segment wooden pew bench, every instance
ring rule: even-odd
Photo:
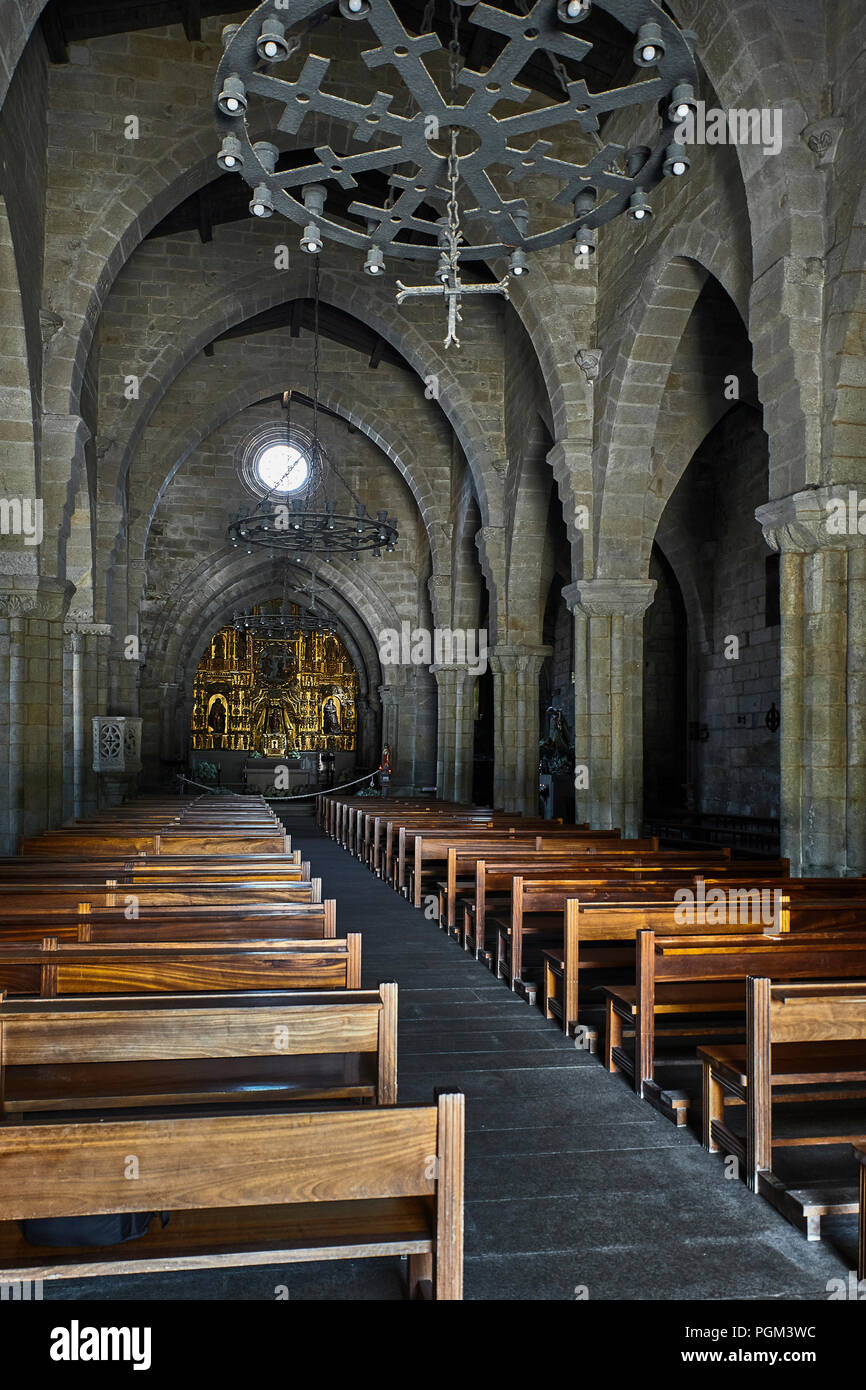
[[[43,940],[49,930],[52,936],[65,941],[222,941],[264,939],[330,939],[336,937],[336,900],[327,900],[323,903],[289,903],[276,906],[254,905],[217,909],[199,907],[177,908],[149,908],[132,919],[125,908],[94,908],[88,903],[80,903],[76,914],[70,910],[22,911],[8,918],[0,918],[0,944]]]
[[[488,912],[493,905],[513,911],[513,883],[516,878],[566,881],[572,878],[586,880],[587,889],[594,897],[607,894],[614,896],[620,891],[646,897],[648,884],[656,884],[656,897],[672,896],[678,887],[692,889],[709,869],[706,862],[676,851],[658,851],[628,855],[617,853],[573,856],[565,866],[554,852],[551,857],[555,866],[552,873],[540,871],[550,851],[521,858],[517,855],[512,865],[499,860],[494,865],[476,864],[475,905],[463,904],[464,930],[477,956],[487,952]],[[727,852],[719,851],[711,867],[718,884],[740,883],[745,875],[752,883],[753,865],[744,866],[728,859]],[[775,876],[788,882],[789,865],[787,859],[771,864],[766,877]],[[508,960],[510,945],[502,958]]]
[[[221,992],[272,989],[360,989],[361,979],[361,935],[351,934],[345,938],[326,941],[267,940],[214,942],[171,942],[74,944],[48,939],[41,945],[0,946],[0,991],[52,998],[76,994]]]
[[[0,1126],[0,1282],[77,1278],[215,1267],[256,1266],[381,1256],[409,1256],[409,1296],[462,1299],[463,1241],[464,1099],[460,1093],[440,1094],[434,1106],[364,1108],[243,1116],[237,1115],[110,1122]],[[170,1211],[169,1225],[119,1247],[71,1250],[40,1248],[23,1241],[19,1220],[141,1210]],[[125,1176],[130,1152],[139,1159],[139,1180],[130,1183]]]
[[[535,854],[542,855],[553,866],[562,863],[570,863],[574,855],[611,854],[628,854],[645,849],[658,849],[655,840],[621,841],[618,832],[582,831],[578,833],[566,826],[563,830],[526,837],[521,832],[500,842],[481,841],[476,846],[465,843],[449,847],[446,862],[446,877],[436,882],[440,926],[462,939],[464,934],[460,929],[463,898],[474,898],[477,862],[482,859],[487,865],[513,862],[515,851],[528,852],[527,862],[535,862]]]
[[[75,910],[79,902],[88,901],[96,906],[113,907],[125,904],[126,897],[135,896],[139,907],[178,906],[209,906],[214,909],[235,904],[299,902],[321,900],[321,879],[276,883],[251,880],[229,883],[204,883],[186,882],[182,878],[176,883],[119,885],[111,879],[101,888],[93,882],[71,883],[62,886],[33,884],[21,885],[0,884],[0,918],[31,908],[62,908]]]
[[[693,927],[675,936],[659,937],[650,929],[636,933],[636,985],[605,987],[606,1009],[605,1062],[609,1071],[622,1071],[632,1079],[636,1091],[679,1125],[685,1124],[689,1097],[684,1092],[664,1092],[655,1079],[656,1038],[742,1035],[745,1019],[745,987],[748,976],[770,974],[777,980],[858,978],[866,974],[866,909],[864,905],[861,930],[814,936],[791,931],[771,936],[754,929],[750,934],[696,935]],[[633,1032],[634,1052],[624,1047],[624,1032],[627,1028]],[[658,1028],[657,1017],[667,1021],[666,1028]]]
[[[239,995],[116,996],[57,1000],[0,999],[0,1117],[37,1116],[63,1111],[109,1111],[126,1108],[361,1099],[383,1105],[396,1103],[397,985],[390,983],[368,991],[272,991]]]
[[[544,947],[552,936],[562,941],[563,913],[567,899],[583,892],[582,884],[591,892],[619,892],[622,887],[647,896],[657,895],[666,888],[672,896],[678,882],[692,889],[695,867],[689,855],[680,863],[675,855],[671,857],[636,855],[625,859],[621,856],[608,860],[603,856],[594,856],[586,863],[577,860],[556,876],[539,876],[535,870],[515,875],[511,881],[510,911],[493,917],[496,936],[495,969],[498,978],[504,978],[513,988],[525,978],[524,949],[527,941],[534,944],[537,954],[539,942]],[[740,865],[731,865],[732,873],[740,873]],[[494,890],[498,885],[494,873]]]
[[[743,1163],[746,1185],[766,1198],[812,1240],[820,1239],[820,1217],[858,1212],[857,1189],[848,1186],[789,1189],[773,1171],[773,1150],[784,1147],[843,1145],[866,1142],[866,1127],[860,1114],[860,1128],[818,1124],[822,1102],[866,1096],[866,979],[779,984],[766,977],[750,977],[746,986],[746,1046],[700,1047],[704,1081],[704,1144],[709,1150],[734,1155]],[[773,1107],[782,1098],[815,1104],[818,1117],[808,1132],[784,1137],[774,1134]],[[725,1111],[725,1101],[745,1103],[746,1127],[745,1137],[731,1130]]]
[[[544,1005],[546,1018],[558,1018],[567,1034],[577,1025],[579,975],[589,947],[595,952],[600,942],[635,942],[641,930],[654,931],[658,936],[729,935],[770,932],[805,934],[862,930],[864,926],[863,885],[859,887],[861,902],[845,894],[837,901],[813,902],[798,895],[793,886],[801,881],[789,879],[782,885],[769,887],[756,912],[738,916],[736,922],[707,924],[698,913],[682,921],[679,907],[670,894],[655,901],[655,890],[634,886],[628,892],[619,884],[614,891],[590,892],[582,885],[579,896],[565,904],[563,923],[563,945],[544,950]],[[739,892],[743,884],[732,885],[732,892]],[[833,879],[833,884],[849,881]]]

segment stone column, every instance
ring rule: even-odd
[[[12,580],[16,587],[0,594],[0,615],[5,621],[8,649],[3,653],[8,703],[6,763],[8,768],[8,809],[4,827],[6,852],[16,852],[18,838],[58,825],[63,819],[63,618],[73,587],[53,578],[36,579],[28,575]]]
[[[83,818],[95,812],[99,805],[99,781],[92,768],[91,723],[93,716],[107,712],[107,654],[112,630],[110,625],[94,623],[72,613],[64,624],[64,818]]]
[[[656,581],[632,579],[579,580],[562,591],[575,619],[575,818],[600,828],[620,828],[624,837],[639,835],[643,812],[643,614],[654,598]]]
[[[755,511],[769,545],[780,552],[781,664],[780,784],[781,854],[791,859],[791,872],[796,875],[861,874],[866,872],[866,654],[863,643],[866,636],[866,540],[855,528],[845,535],[827,531],[833,501],[841,501],[847,514],[849,486],[836,485],[797,493],[762,506]]]
[[[539,703],[538,680],[544,658],[552,653],[552,648],[498,644],[489,654],[494,692],[494,805],[498,808],[534,816],[538,815],[539,773]]]
[[[405,771],[399,761],[399,737],[400,703],[404,692],[402,685],[393,680],[379,686],[378,691],[382,708],[382,728],[381,739],[383,747],[386,743],[391,749],[391,763],[393,771],[392,790],[399,784],[405,784]],[[381,748],[379,752],[381,759]]]
[[[473,700],[476,675],[464,666],[452,664],[438,664],[430,667],[438,686],[437,747],[436,783],[439,798],[463,802],[471,800],[474,743]]]
[[[80,634],[66,623],[64,629],[64,661],[63,665],[64,685],[64,744],[63,815],[64,821],[82,817],[82,758],[81,745],[83,733],[82,710],[82,678],[81,659],[83,642]]]

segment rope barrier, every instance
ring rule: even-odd
[[[376,776],[378,769],[371,772],[349,782],[321,791],[267,798],[267,794],[263,793],[267,799],[282,801],[301,799],[312,799],[316,797],[342,792],[350,787],[369,780]],[[233,795],[224,789],[216,789],[192,780],[181,774],[177,774],[180,780],[190,785],[199,787],[215,795]]]
[[[310,799],[319,796],[323,796],[341,792],[348,788],[370,779],[371,783],[378,769],[372,772],[364,775],[347,783],[343,783],[338,786],[320,791],[301,794],[297,794],[290,796],[273,797],[269,799],[278,801],[300,799]]]

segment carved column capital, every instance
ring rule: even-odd
[[[562,590],[564,600],[571,611],[580,611],[592,617],[604,617],[617,616],[640,617],[654,600],[656,585],[654,580],[597,578],[588,580],[580,580]]]
[[[861,494],[855,485],[839,483],[827,486],[803,490],[783,498],[773,500],[756,509],[755,516],[762,529],[765,541],[775,551],[808,554],[831,549],[849,549],[862,547],[866,533],[866,505],[860,513],[860,501],[866,503],[866,494]],[[864,528],[862,533],[858,526],[862,518]]]

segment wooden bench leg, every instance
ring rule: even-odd
[[[615,1072],[619,1070],[613,1059],[613,1048],[622,1046],[623,1030],[623,1019],[614,1009],[612,999],[608,997],[606,1007],[605,1052],[604,1059],[605,1068],[610,1072]]]
[[[428,1301],[433,1299],[433,1256],[431,1251],[425,1254],[412,1255],[408,1257],[409,1268],[408,1272],[409,1298],[413,1300],[421,1300]]]
[[[702,1064],[703,1070],[703,1145],[710,1152],[718,1152],[718,1143],[713,1139],[712,1126],[714,1121],[724,1121],[724,1093],[721,1085],[713,1073],[711,1063],[704,1059]]]
[[[543,980],[542,1011],[545,1019],[552,1019],[553,1015],[549,1005],[549,1001],[554,991],[553,976],[549,961],[545,958],[543,969]]]
[[[861,1164],[860,1168],[859,1189],[859,1238],[858,1281],[866,1281],[866,1165]]]
[[[496,938],[495,959],[495,973],[497,979],[504,979],[504,968],[507,957],[507,940],[505,932],[501,929],[497,928]],[[513,979],[510,983],[512,990],[514,987]]]

